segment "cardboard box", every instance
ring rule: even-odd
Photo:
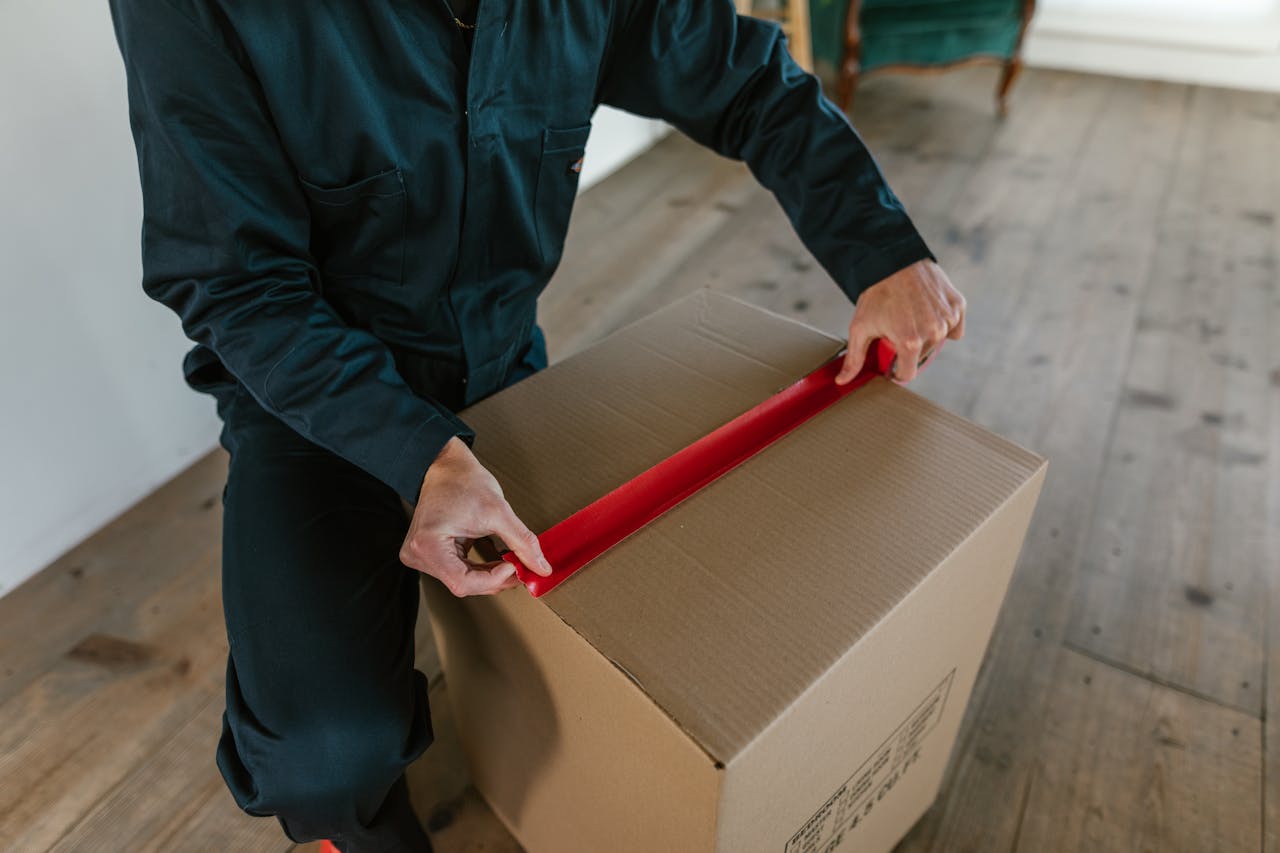
[[[900,839],[933,801],[1044,477],[1044,460],[879,378],[820,414],[621,543],[540,600],[520,588],[489,598],[455,599],[428,581],[428,600],[451,699],[475,785],[514,835],[532,853],[886,851]],[[706,290],[469,409],[463,416],[477,431],[476,453],[497,476],[516,512],[536,531],[556,522],[822,364],[842,347],[837,339]]]

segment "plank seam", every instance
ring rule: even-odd
[[[1269,770],[1271,766],[1270,753],[1268,749],[1268,714],[1271,695],[1270,676],[1274,663],[1269,657],[1275,653],[1275,648],[1272,644],[1273,625],[1271,618],[1266,618],[1263,625],[1263,649],[1265,654],[1260,681],[1262,701],[1261,714],[1260,786],[1262,807],[1260,811],[1260,853],[1268,853],[1268,815],[1270,811],[1268,807],[1268,792],[1270,786]],[[1275,583],[1268,583],[1266,587],[1267,593],[1267,608],[1264,612],[1270,614],[1275,608],[1274,603],[1277,590]],[[1272,538],[1277,535],[1273,531]]]
[[[1254,711],[1216,698],[1161,677],[1152,672],[1143,671],[1139,668],[1079,645],[1067,639],[1062,639],[1062,646],[1066,649],[1116,670],[1142,679],[1161,687],[1166,688],[1225,709],[1245,714],[1251,718],[1263,721],[1265,717]]]
[[[203,701],[199,702],[191,713],[181,718],[167,735],[147,752],[140,755],[134,765],[111,784],[100,792],[95,800],[72,823],[68,824],[52,843],[49,849],[54,849],[65,843],[80,830],[87,826],[109,808],[113,797],[131,781],[158,761],[167,747],[187,729],[210,705],[221,701],[225,695],[220,688],[207,690]],[[182,829],[180,824],[167,833],[162,840],[166,840]],[[198,696],[198,688],[192,691]]]
[[[1023,788],[1018,817],[1009,853],[1017,853],[1021,843],[1021,839],[1026,816],[1029,805],[1031,792],[1039,766],[1039,760],[1033,760],[1028,772],[1027,780]]]

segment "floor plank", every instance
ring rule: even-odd
[[[951,207],[925,219],[922,226],[950,275],[964,293],[968,304],[967,335],[960,345],[948,345],[946,358],[937,359],[912,388],[963,415],[971,416],[988,378],[996,370],[1019,371],[1037,385],[1052,368],[1050,353],[1033,352],[1014,362],[1019,353],[1010,349],[1012,324],[1019,309],[1032,294],[1027,285],[1044,275],[1044,250],[1060,228],[1062,206],[1073,198],[1072,189],[1081,174],[1098,113],[1112,90],[1106,82],[1072,75],[1031,78],[1045,82],[1024,92],[1024,105],[1006,120],[993,152],[971,171],[971,178]]]
[[[1047,456],[1051,464],[1046,484],[967,715],[942,795],[903,846],[908,850],[1009,850],[1016,836],[1018,819],[1007,804],[1018,801],[1039,756],[1045,707],[1056,676],[1054,665],[1065,626],[1073,572],[1087,533],[1119,392],[1116,365],[1125,363],[1137,314],[1137,296],[1148,280],[1156,241],[1156,224],[1185,117],[1186,88],[1133,81],[1098,81],[1105,93],[1095,113],[1077,118],[1091,124],[1079,144],[1069,178],[1039,236],[1036,256],[1021,278],[1006,282],[1012,305],[997,343],[1002,357],[988,367],[969,415],[980,423]]]
[[[666,174],[654,176],[644,157],[627,166],[617,183],[643,186],[650,191],[641,197],[639,207],[628,204],[600,205],[587,193],[583,204],[576,207],[566,241],[565,262],[539,302],[539,316],[548,340],[549,354],[554,361],[576,352],[614,329],[644,314],[635,303],[669,276],[671,268],[690,253],[698,251],[712,233],[735,216],[738,196],[753,189],[749,174],[741,164],[711,156],[694,145],[665,145],[652,153],[666,161]],[[617,240],[618,233],[627,233],[627,240]]]
[[[291,844],[274,821],[252,819],[239,810],[218,774],[209,772],[211,746],[219,730],[223,707],[222,693],[212,693],[192,717],[103,799],[50,849],[57,851],[135,851],[139,853],[167,853],[174,850],[288,850]]]
[[[297,848],[283,833],[276,819],[248,816],[237,807],[231,795],[216,770],[209,770],[200,781],[200,793],[192,800],[197,803],[182,826],[174,826],[171,834],[153,840],[154,849],[177,853],[209,853],[213,851],[239,851],[269,853]],[[211,758],[207,757],[203,761],[206,767],[211,766]],[[212,741],[206,739],[206,754]]]
[[[1015,812],[1022,817],[1011,851],[1029,853],[1049,850],[1084,853],[1205,853],[1258,850],[1260,842],[1260,720],[1254,716],[1166,688],[1065,649],[1061,651],[1057,678],[1049,698],[1040,749]]]
[[[0,779],[0,849],[43,850],[56,843],[89,813],[100,800],[124,781],[221,690],[227,650],[219,596],[219,577],[215,561],[206,558],[138,603],[137,628],[126,634],[89,634],[56,665],[0,706]]]
[[[0,704],[17,694],[91,631],[115,633],[133,617],[137,596],[184,570],[192,559],[202,559],[220,545],[220,499],[226,471],[226,455],[218,450],[201,459],[179,477],[170,481],[0,600]],[[31,637],[40,637],[39,644],[28,642]]]
[[[1269,304],[1277,257],[1273,223],[1280,217],[1280,186],[1274,182],[1274,142],[1280,128],[1272,114],[1257,118],[1259,108],[1274,106],[1275,96],[1195,90],[1167,201],[1159,219],[1160,235],[1127,363],[1118,415],[1088,538],[1081,553],[1074,608],[1065,639],[1073,646],[1230,706],[1261,716],[1267,595],[1264,555],[1267,468]]]
[[[1263,564],[1268,587],[1269,612],[1266,624],[1267,650],[1263,799],[1265,805],[1263,853],[1280,853],[1280,337],[1273,331],[1280,328],[1280,261],[1273,265],[1270,293],[1269,350],[1267,361],[1269,406],[1267,549]],[[1272,137],[1271,164],[1274,187],[1280,162],[1280,134]],[[1272,225],[1272,246],[1280,247],[1280,216]],[[1280,103],[1275,103],[1270,115],[1280,114]]]
[[[1280,850],[1280,486],[1280,287],[1276,280],[1280,193],[1277,97],[1041,71],[1028,72],[1008,120],[991,116],[989,68],[924,78],[884,75],[860,88],[856,123],[933,247],[970,300],[970,333],[912,387],[1051,458],[1048,482],[938,801],[901,846],[900,851]],[[218,450],[0,601],[0,849],[284,850],[292,847],[273,819],[250,818],[237,810],[214,765],[226,649],[217,586],[220,496],[227,460]],[[716,287],[839,335],[852,309],[746,169],[673,136],[583,196],[574,214],[563,266],[539,307],[555,359],[696,288]],[[409,772],[413,799],[442,851],[513,853],[519,848],[468,785],[423,607],[417,638],[419,667],[430,676],[438,742]],[[1176,385],[1173,410],[1154,405]]]

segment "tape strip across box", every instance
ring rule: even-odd
[[[883,379],[873,379],[622,541],[538,600],[521,588],[492,597],[457,599],[427,580],[428,604],[474,785],[530,853],[696,851],[804,853],[889,850],[933,800],[1045,474],[1045,461]],[[516,512],[533,530],[544,531],[821,366],[843,342],[728,297],[703,290],[461,413],[477,432],[476,453],[497,477]]]

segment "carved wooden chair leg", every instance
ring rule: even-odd
[[[997,113],[1002,118],[1008,115],[1008,96],[1014,84],[1022,69],[1022,60],[1016,56],[1005,61],[998,85],[996,95]]]
[[[837,91],[838,105],[847,114],[851,110],[854,96],[861,72],[862,40],[860,25],[861,4],[863,0],[849,0],[846,14],[843,49],[840,65]]]
[[[848,59],[841,65],[837,89],[837,102],[842,111],[847,114],[851,110],[860,74],[860,65],[856,60]]]

